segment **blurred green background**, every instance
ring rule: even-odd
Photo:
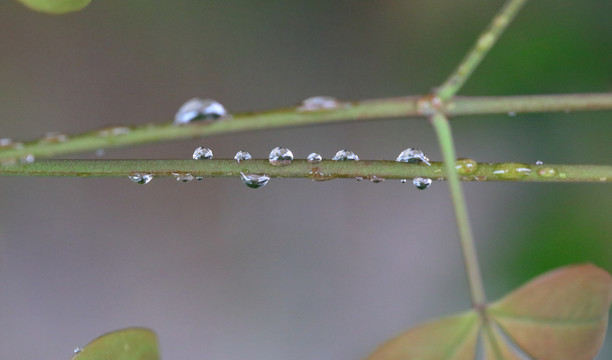
[[[127,326],[149,326],[159,333],[164,359],[359,359],[395,333],[430,317],[467,309],[469,298],[448,190],[445,183],[434,183],[428,192],[390,181],[379,184],[338,181],[316,183],[301,179],[275,180],[260,190],[247,189],[236,179],[212,179],[180,185],[166,178],[138,187],[126,179],[0,178],[0,359],[70,358],[72,349],[105,332]],[[0,1],[0,136],[28,140],[52,131],[76,133],[109,125],[170,121],[181,103],[193,97],[212,97],[234,112],[269,109],[294,104],[313,95],[328,95],[347,100],[427,93],[449,74],[504,1],[220,1],[95,0],[85,11],[63,16],[48,16],[33,12],[14,1]],[[592,262],[612,272],[612,192],[606,184],[550,184],[468,183],[465,188],[489,297],[493,300],[540,273],[569,263]],[[463,95],[499,95],[612,91],[612,1],[540,0],[529,3],[462,91]],[[453,120],[458,155],[483,161],[610,164],[611,112],[464,117]],[[228,158],[241,148],[261,159],[276,145],[288,146],[301,159],[314,150],[329,158],[339,149],[352,149],[363,159],[393,159],[406,147],[421,147],[433,161],[441,159],[433,132],[424,119],[395,120],[226,135],[196,140],[107,151],[104,158],[186,158],[200,145],[212,148],[217,158]],[[610,336],[599,359],[612,357]]]

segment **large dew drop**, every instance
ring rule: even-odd
[[[205,160],[212,159],[213,157],[213,153],[211,149],[204,147],[200,147],[196,148],[192,156],[194,160]]]
[[[407,148],[406,150],[402,151],[399,155],[396,160],[398,162],[402,162],[418,164],[422,162],[430,166],[431,165],[427,156],[420,149],[414,148]]]
[[[291,164],[293,157],[293,153],[289,149],[282,147],[276,147],[270,152],[269,157],[269,161],[271,165],[276,166],[285,166]]]
[[[340,102],[336,99],[332,97],[324,96],[316,96],[303,100],[302,105],[298,109],[298,111],[310,111],[329,110],[334,109],[340,106]]]
[[[146,173],[133,173],[135,174],[130,174],[128,177],[131,181],[137,184],[145,184],[149,183],[154,177],[154,174]]]
[[[174,123],[178,125],[188,124],[194,121],[206,120],[211,121],[227,117],[229,115],[223,105],[216,101],[211,99],[203,99],[195,98],[186,102],[178,111],[175,116]]]
[[[413,179],[413,184],[417,189],[422,190],[426,189],[430,187],[432,183],[432,179],[428,178],[422,178],[418,177]]]
[[[270,178],[268,175],[244,174],[246,173],[240,172],[241,180],[248,187],[256,189],[264,186],[269,182]]]
[[[307,156],[307,162],[312,163],[318,163],[322,161],[322,157],[320,154],[316,153],[312,153]]]
[[[332,160],[337,161],[358,161],[359,159],[358,155],[351,151],[345,150],[339,150],[335,155],[332,159]]]
[[[248,160],[252,159],[252,156],[248,152],[240,150],[235,154],[234,159],[239,163],[242,161]]]

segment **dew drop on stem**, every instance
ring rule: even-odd
[[[426,189],[430,187],[432,183],[432,180],[429,178],[424,178],[418,177],[413,179],[413,184],[417,189],[422,190]]]
[[[240,172],[241,181],[248,187],[256,189],[264,186],[269,182],[270,178],[268,175],[263,175],[251,174]]]
[[[412,163],[415,164],[424,163],[431,167],[429,159],[420,149],[414,148],[407,148],[399,154],[396,160],[398,162]]]
[[[285,166],[291,164],[293,157],[293,153],[288,148],[282,147],[276,147],[269,153],[269,161],[271,165],[276,166]]]
[[[128,176],[129,179],[133,182],[137,184],[147,184],[154,178],[154,174],[146,173],[133,173]]]
[[[307,157],[307,162],[312,163],[318,163],[322,161],[322,157],[320,154],[316,153],[310,153]]]
[[[331,110],[339,107],[340,103],[337,99],[333,97],[323,96],[317,96],[311,97],[303,100],[301,105],[297,110],[303,112],[310,111]]]
[[[248,152],[240,150],[235,154],[234,159],[239,163],[242,161],[248,160],[252,159],[252,156]]]
[[[543,161],[539,160],[538,160],[534,163],[537,165],[543,165]]]
[[[211,99],[205,99],[193,98],[181,106],[175,116],[174,120],[174,124],[179,125],[188,124],[197,121],[212,121],[228,117],[228,113],[223,105],[216,101]]]
[[[192,156],[193,160],[205,160],[212,159],[213,157],[213,153],[211,149],[204,147],[200,147],[196,148]]]
[[[332,160],[337,161],[358,161],[359,159],[358,154],[357,156],[354,152],[347,150],[341,150],[336,153],[332,159]]]

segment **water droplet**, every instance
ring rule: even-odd
[[[461,158],[456,161],[456,168],[459,174],[462,175],[470,175],[475,173],[478,169],[478,164],[475,160],[467,158]]]
[[[99,149],[95,151],[95,155],[99,157],[101,157],[105,155],[105,150],[103,149]]]
[[[73,349],[73,353],[76,354],[81,353],[79,352],[83,351],[83,348],[79,347],[76,347]]]
[[[0,147],[2,148],[9,147],[13,146],[14,143],[12,139],[10,138],[3,138],[1,139],[0,140]]]
[[[359,158],[354,152],[346,150],[339,150],[335,155],[332,159],[332,160],[337,161],[357,161],[360,159]]]
[[[192,156],[194,160],[212,159],[213,157],[213,153],[211,149],[204,147],[199,147],[197,148],[196,148]]]
[[[174,124],[179,125],[188,124],[194,121],[205,120],[203,121],[209,120],[210,121],[224,118],[229,115],[223,105],[216,101],[211,99],[203,99],[195,98],[188,101],[183,105],[181,107],[175,115]]]
[[[543,165],[543,162],[539,160],[538,160],[534,163],[537,165]]]
[[[200,176],[196,176],[195,179],[195,180],[200,181],[202,181],[204,178]]]
[[[133,182],[139,184],[146,184],[148,183],[154,178],[154,174],[146,173],[133,173],[128,176],[129,179]]]
[[[68,137],[67,135],[59,132],[47,132],[44,136],[40,141],[40,143],[46,144],[53,143],[59,143],[67,141]]]
[[[500,164],[497,164],[494,169],[493,174],[498,175],[502,179],[513,180],[521,178],[530,175],[531,171],[528,164],[514,163],[504,163]]]
[[[302,105],[298,109],[298,111],[310,111],[329,110],[334,109],[339,107],[341,103],[335,98],[326,96],[316,96],[303,100]]]
[[[400,183],[407,183],[407,179],[402,179],[401,178]]]
[[[422,178],[418,177],[413,179],[413,184],[417,189],[422,190],[426,189],[430,187],[432,183],[432,180],[429,178]]]
[[[269,161],[271,165],[276,166],[285,166],[291,164],[293,157],[293,153],[289,149],[282,147],[276,147],[270,152],[269,157]]]
[[[508,111],[508,116],[512,117],[516,116],[516,112],[512,111],[510,111],[509,113]]]
[[[307,156],[307,161],[310,163],[318,163],[322,161],[322,157],[320,154],[316,153],[312,153]]]
[[[35,156],[32,154],[28,154],[20,158],[20,163],[25,164],[29,164],[34,162],[35,160]]]
[[[414,163],[417,164],[422,162],[431,167],[428,157],[419,149],[415,148],[407,148],[399,154],[396,160],[398,162]]]
[[[385,179],[381,177],[379,177],[375,175],[372,175],[368,177],[368,178],[371,183],[380,183],[384,181]]]
[[[252,159],[251,155],[248,152],[240,150],[241,151],[238,151],[234,157],[235,160],[239,163],[242,161],[248,160]]]
[[[483,175],[479,175],[481,176],[474,176],[474,180],[477,181],[486,181],[487,179],[487,177]]]
[[[537,174],[538,172],[538,175],[545,178],[549,178],[553,177],[557,175],[557,173],[555,169],[550,167],[545,167],[538,169]]]
[[[176,178],[177,181],[180,182],[186,183],[191,181],[194,180],[194,176],[192,174],[188,173],[180,173],[176,172],[178,173],[172,173]]]
[[[362,181],[364,178],[359,176],[354,178],[356,179],[354,180],[358,181]]]
[[[264,186],[269,182],[270,178],[268,175],[244,174],[246,173],[240,172],[241,180],[245,185],[251,188],[259,188]]]

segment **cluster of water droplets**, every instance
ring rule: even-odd
[[[174,124],[179,125],[189,124],[195,121],[212,121],[227,118],[229,115],[224,106],[220,103],[211,99],[205,99],[193,98],[181,106],[175,116],[174,120]]]
[[[431,166],[429,159],[422,150],[415,148],[407,148],[399,154],[396,160],[397,162],[401,162],[415,164],[419,164],[423,163],[429,166]],[[418,177],[413,179],[413,184],[417,189],[422,190],[426,189],[430,187],[433,179],[427,178]],[[406,184],[407,180],[406,179],[402,179],[401,182]]]

